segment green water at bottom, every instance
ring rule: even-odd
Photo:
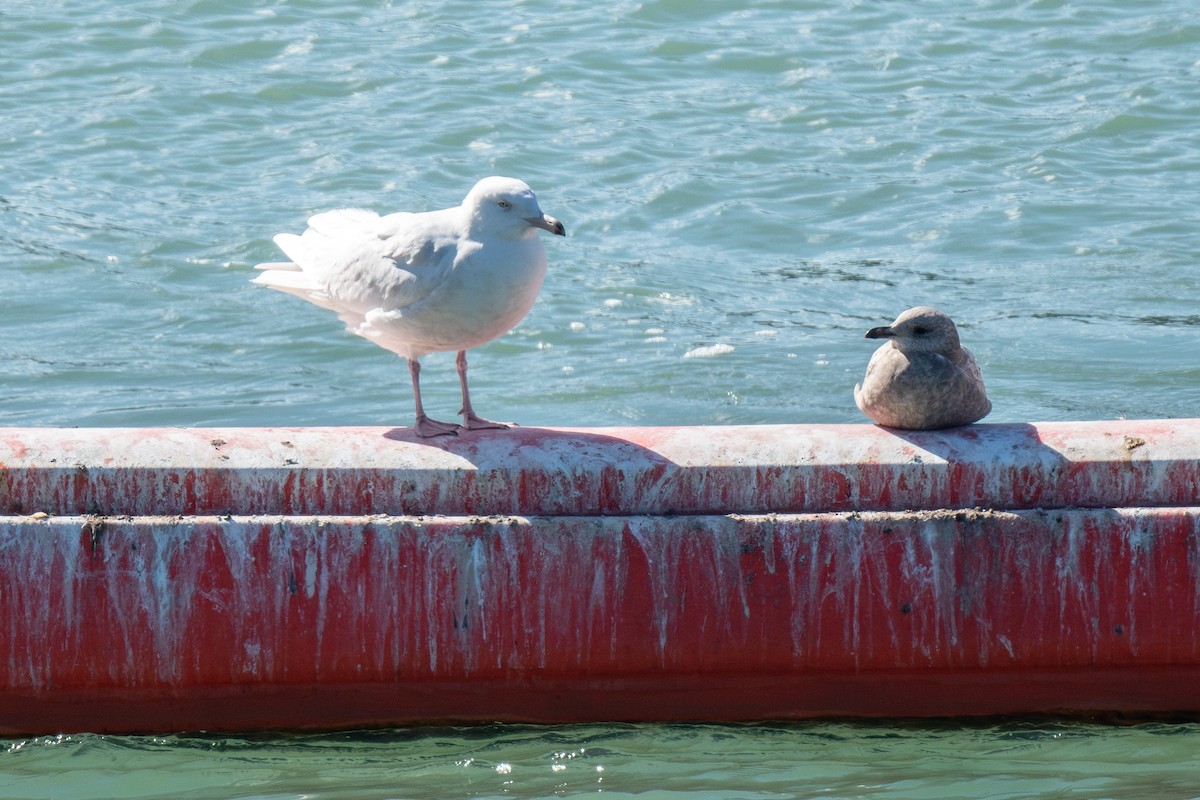
[[[803,723],[736,726],[711,724],[532,726],[502,725],[231,738],[205,735],[154,737],[79,735],[6,740],[0,747],[0,798],[72,798],[221,798],[248,800],[559,797],[768,799],[773,798],[1187,798],[1200,796],[1200,725],[1155,723],[1123,726],[1057,721],[992,721],[984,723]]]

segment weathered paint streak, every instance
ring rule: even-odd
[[[403,428],[255,429],[0,429],[0,462],[8,473],[0,499],[0,513],[103,514],[496,514],[548,515],[790,513],[987,507],[1000,509],[1190,505],[1200,493],[1200,420],[978,425],[948,431],[902,432],[866,425],[790,425],[699,428],[518,429],[419,442]]]
[[[12,635],[0,640],[0,731],[28,730],[4,708],[41,708],[37,730],[73,729],[73,712],[57,706],[61,695],[143,692],[152,700],[102,723],[104,730],[173,729],[172,704],[225,689],[226,697],[208,700],[207,729],[305,725],[283,702],[311,703],[315,686],[326,696],[314,718],[333,725],[386,724],[464,717],[451,701],[442,715],[408,697],[416,689],[451,692],[468,683],[509,688],[475,700],[470,719],[518,718],[521,697],[535,720],[548,692],[569,691],[580,709],[604,707],[607,719],[668,718],[679,697],[662,706],[641,693],[613,693],[614,682],[635,679],[645,685],[741,674],[749,693],[741,702],[754,718],[859,712],[854,676],[868,685],[891,673],[902,685],[914,675],[990,675],[988,688],[949,688],[958,710],[1043,711],[1016,690],[1031,671],[1186,669],[1192,685],[1162,684],[1152,693],[1156,710],[1200,710],[1200,628],[1200,509],[1165,508],[999,512],[572,518],[105,518],[7,518],[0,521],[0,621]],[[802,682],[832,675],[847,683],[842,703],[809,705],[753,677]],[[363,708],[352,699],[363,684],[395,687],[395,701]],[[262,718],[243,703],[252,690],[280,698],[279,716]],[[882,709],[921,715],[926,707],[915,697]],[[1078,710],[1145,710],[1145,687],[1122,706]],[[707,693],[696,689],[694,717],[704,718]],[[99,539],[84,529],[101,523]]]

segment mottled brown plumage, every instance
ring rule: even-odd
[[[890,326],[873,328],[866,333],[866,338],[887,340],[870,358],[862,385],[854,388],[855,402],[863,413],[881,425],[904,429],[935,429],[970,424],[986,416],[991,410],[978,364],[970,351],[961,346],[956,328],[950,317],[930,307],[916,307],[902,313]]]

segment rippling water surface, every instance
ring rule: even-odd
[[[1200,13],[1192,2],[792,2],[755,5],[725,2],[264,2],[255,7],[230,1],[94,3],[16,0],[0,10],[0,143],[0,290],[7,301],[0,327],[0,422],[11,425],[398,424],[412,416],[406,372],[398,358],[344,332],[330,313],[248,284],[253,263],[278,257],[270,238],[333,206],[420,210],[456,204],[478,176],[495,173],[524,177],[571,235],[547,240],[552,268],[539,304],[518,330],[474,354],[477,403],[489,415],[540,425],[671,424],[860,421],[849,392],[872,350],[861,333],[913,304],[934,304],[953,315],[982,363],[996,404],[991,421],[1193,416],[1200,374],[1197,258]],[[457,401],[451,356],[433,355],[424,371],[431,407],[446,417]]]
[[[124,800],[227,798],[234,800],[346,800],[604,796],[609,798],[755,800],[790,798],[1102,798],[1183,798],[1200,796],[1197,726],[1147,725],[1123,728],[1075,724],[1012,722],[969,727],[825,724],[738,726],[695,725],[447,728],[246,739],[189,736],[157,738],[73,736],[10,742],[6,754],[0,753],[0,790],[6,798],[120,798]]]
[[[571,235],[545,238],[552,268],[537,306],[517,330],[473,354],[473,391],[481,414],[531,425],[690,424],[860,421],[850,395],[873,346],[861,334],[915,304],[933,304],[953,315],[984,368],[998,421],[1197,416],[1200,262],[1200,11],[1192,0],[1061,2],[818,0],[748,4],[720,0],[593,3],[145,0],[117,3],[5,0],[0,18],[0,425],[405,425],[412,417],[406,370],[398,358],[344,332],[331,313],[250,285],[253,263],[277,258],[271,235],[300,229],[309,213],[340,206],[419,210],[454,205],[478,177],[499,172],[525,178]],[[71,737],[14,742],[0,762],[1,793],[16,797],[438,797],[576,794],[700,797],[1182,796],[1200,794],[1193,727],[911,728],[873,725],[745,728],[676,727],[508,728],[253,740]],[[428,407],[445,418],[458,406],[452,357],[433,355],[422,374]]]

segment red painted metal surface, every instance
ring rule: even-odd
[[[871,425],[501,431],[430,444],[384,429],[0,430],[0,625],[0,733],[352,727],[431,721],[745,720],[835,715],[928,716],[1045,712],[1200,713],[1200,420],[974,426],[963,430],[900,435]]]
[[[0,513],[105,514],[516,514],[579,515],[774,513],[961,508],[1113,507],[1193,504],[1200,489],[1200,420],[1139,421],[982,425],[944,431],[904,432],[867,425],[799,425],[668,428],[556,429],[526,428],[415,441],[407,429],[363,428],[251,429],[0,429]]]

